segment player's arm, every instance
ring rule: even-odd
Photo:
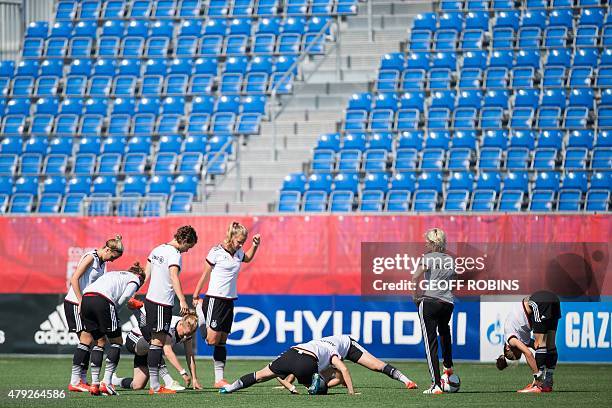
[[[179,266],[173,265],[169,267],[170,276],[172,284],[173,289],[180,303],[180,310],[181,316],[189,312],[189,307],[185,299],[180,281],[178,276],[179,272]]]
[[[139,288],[138,284],[132,281],[131,280],[126,286],[121,296],[118,300],[118,306],[120,307],[129,299],[136,293]]]
[[[190,378],[186,371],[182,366],[173,350],[172,346],[166,337],[165,343],[163,349],[164,354],[168,360],[176,370],[180,373],[187,384],[190,382]]]
[[[204,270],[201,276],[196,285],[193,296],[193,303],[194,307],[196,306],[199,301],[200,296],[200,292],[205,283],[208,279],[212,270],[212,266],[207,260],[205,263]]]
[[[523,343],[515,337],[512,337],[508,342],[509,345],[518,349],[522,352],[526,359],[527,363],[532,370],[533,373],[537,373],[539,371],[534,357],[530,350],[529,350],[528,346]]]
[[[254,258],[255,254],[257,251],[261,239],[260,234],[257,234],[253,236],[253,240],[252,241],[253,243],[249,250],[245,252],[242,262],[248,263],[249,262]]]
[[[143,287],[150,278],[151,270],[151,265],[150,261],[147,261],[147,263],[145,267],[145,279],[143,283]]]
[[[192,377],[192,383],[193,389],[201,390],[202,388],[198,380],[196,370],[196,362],[193,350],[193,339],[190,339],[184,342],[185,354],[188,367],[189,366]]]
[[[278,382],[284,387],[291,393],[294,394],[298,394],[298,392],[295,386],[291,382],[286,379],[282,379],[279,377],[277,377]]]
[[[349,371],[347,367],[340,358],[336,355],[334,355],[331,360],[331,362],[336,368],[341,373],[345,383],[348,390],[348,395],[354,395],[355,393],[353,386],[352,379]]]
[[[79,302],[80,303],[82,299],[82,295],[79,280],[84,274],[87,269],[92,266],[94,259],[92,255],[88,254],[82,261],[79,265],[71,277],[70,280],[71,287],[72,287]]]

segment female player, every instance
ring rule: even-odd
[[[108,239],[103,247],[84,253],[78,263],[75,271],[71,277],[69,290],[63,304],[67,323],[70,332],[75,332],[79,338],[80,344],[76,347],[86,354],[81,365],[73,365],[71,378],[68,390],[75,392],[89,392],[87,381],[87,368],[89,364],[90,354],[94,354],[94,361],[100,361],[104,351],[101,345],[97,344],[90,352],[90,345],[84,343],[80,337],[83,330],[83,325],[79,313],[79,306],[82,300],[82,290],[104,274],[106,267],[106,262],[111,262],[122,256],[124,249],[121,235],[116,235],[114,239]]]
[[[192,382],[193,389],[201,389],[195,370],[195,361],[193,347],[193,335],[198,327],[198,322],[195,314],[187,314],[182,317],[176,316],[172,317],[170,332],[167,336],[163,349],[164,354],[181,375],[188,386]],[[113,377],[113,385],[136,390],[144,388],[149,380],[149,374],[147,364],[147,357],[151,332],[147,326],[139,328],[135,328],[127,335],[125,345],[127,350],[134,355],[134,366],[133,377],[121,378]],[[163,359],[158,372],[164,380],[166,388],[176,391],[185,389],[171,378]],[[186,369],[182,367],[172,348],[180,343],[184,346],[187,363],[190,368],[193,380],[189,375]]]
[[[353,355],[359,354],[351,346],[355,347],[347,336],[333,336],[296,345],[290,348],[267,366],[257,372],[244,375],[233,383],[220,388],[219,392],[223,394],[231,393],[274,378],[286,378],[290,375],[294,376],[298,382],[306,387],[311,387],[318,379],[318,375],[332,365],[340,372],[348,390],[349,395],[355,394],[350,373],[340,356],[349,354],[351,349]]]
[[[430,388],[424,391],[424,394],[439,394],[443,393],[440,382],[441,378],[438,356],[438,333],[441,339],[444,369],[444,374],[451,375],[453,371],[451,340],[451,335],[449,323],[454,307],[454,297],[450,289],[442,290],[437,287],[432,289],[426,288],[419,298],[415,298],[418,308],[428,364],[432,380],[432,384]],[[434,228],[427,231],[425,236],[427,252],[423,257],[422,265],[415,271],[414,280],[418,280],[422,274],[425,284],[434,281],[451,280],[455,279],[456,275],[453,267],[448,269],[448,265],[454,266],[453,258],[446,254],[446,235],[440,228]]]
[[[211,249],[207,255],[204,271],[196,286],[193,296],[193,302],[198,314],[201,335],[206,341],[208,345],[214,346],[213,355],[215,378],[214,388],[219,388],[227,384],[224,375],[224,370],[227,356],[226,341],[233,322],[234,301],[237,297],[237,281],[242,262],[248,263],[252,261],[260,243],[260,234],[253,236],[251,248],[245,252],[242,248],[248,236],[248,230],[238,222],[232,222],[227,231],[224,241]],[[210,277],[208,290],[204,299],[200,299],[200,292],[205,282]]]
[[[331,336],[320,339],[336,344],[336,348],[341,352],[340,358],[343,360],[348,360],[374,371],[383,373],[389,377],[402,383],[409,389],[414,389],[418,388],[416,383],[412,381],[396,368],[380,360],[371,354],[361,345],[347,335]],[[318,373],[323,377],[327,383],[327,387],[330,388],[341,384],[346,385],[345,381],[340,370],[330,365],[324,372]],[[292,393],[296,392],[295,388],[292,384],[295,379],[295,375],[291,374],[283,380],[279,378],[279,382]]]
[[[197,235],[195,229],[190,226],[182,226],[176,232],[172,241],[154,248],[149,255],[145,273],[150,279],[149,288],[145,299],[146,323],[151,332],[150,348],[147,357],[147,363],[152,393],[171,394],[176,392],[162,387],[159,382],[159,367],[161,363],[163,346],[167,335],[169,334],[175,295],[179,299],[181,315],[189,313],[189,307],[185,299],[179,277],[181,266],[181,254],[190,250],[197,242]]]
[[[112,382],[112,378],[120,358],[120,349],[123,342],[117,310],[139,289],[144,282],[146,276],[143,269],[137,261],[128,271],[119,271],[106,273],[93,283],[85,288],[81,305],[81,316],[84,327],[82,338],[83,344],[90,344],[101,339],[108,338],[111,344],[107,356],[105,371],[103,382],[98,381],[102,361],[92,361],[92,384],[90,388],[91,395],[98,395],[102,393],[109,395],[117,395]],[[74,357],[75,365],[81,365],[85,356],[84,350],[78,348]]]
[[[539,291],[523,299],[521,303],[516,305],[505,320],[504,329],[505,340],[503,354],[498,357],[496,365],[499,370],[505,369],[508,365],[507,360],[519,360],[523,354],[533,374],[533,381],[518,392],[523,393],[533,393],[552,392],[554,371],[558,357],[555,340],[558,322],[561,317],[560,302],[555,294],[545,291]],[[535,349],[535,359],[531,352],[530,348]],[[533,330],[535,340],[530,336]]]

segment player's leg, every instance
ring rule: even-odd
[[[442,304],[442,309],[440,312],[438,320],[438,332],[440,339],[442,351],[444,373],[450,376],[453,372],[452,345],[452,339],[450,325],[449,323],[451,318],[454,307],[452,304]]]
[[[558,322],[561,317],[560,301],[556,298],[552,303],[550,309],[550,315],[551,317],[547,323],[546,342],[547,353],[546,360],[546,371],[542,389],[545,392],[551,392],[553,385],[553,377],[558,359],[558,354],[556,346],[556,333],[558,326]]]
[[[121,335],[109,338],[110,343],[111,343],[107,354],[104,378],[101,384],[101,392],[102,392],[108,395],[117,395],[113,383],[113,377],[117,368],[120,358],[120,353],[123,341]],[[114,333],[115,335],[118,333]]]
[[[79,343],[77,346],[73,355],[73,360],[71,378],[68,390],[75,392],[89,392],[89,387],[82,380],[82,373],[87,371],[84,364],[88,364],[91,351],[91,345],[93,342],[93,337],[88,333],[83,331],[79,333]]]
[[[147,357],[147,362],[150,384],[152,393],[164,392],[174,393],[174,391],[164,389],[159,382],[159,367],[161,363],[163,351],[163,347],[170,325],[172,308],[165,306],[156,304],[145,299],[145,306],[147,327],[151,332],[151,337],[149,351]]]
[[[373,371],[381,372],[389,377],[402,383],[409,389],[413,389],[417,388],[417,385],[407,377],[399,370],[393,366],[377,358],[371,354],[356,341],[352,340],[351,345],[347,354],[347,359],[367,368]]]
[[[537,377],[535,383],[542,391],[547,375],[547,367],[550,366],[553,371],[556,365],[557,353],[554,337],[556,333],[558,322],[561,316],[559,299],[555,294],[545,291],[541,291],[533,294],[529,297],[528,304],[532,311],[533,323],[532,328],[534,333],[535,359],[539,372],[533,377]],[[552,391],[552,372],[547,383],[545,391]],[[550,344],[551,350],[548,349]]]
[[[241,389],[247,388],[255,384],[267,381],[279,376],[271,370],[269,366],[267,366],[256,372],[244,375],[237,380],[231,384],[226,385],[219,389],[220,393],[231,393],[237,391]]]
[[[424,344],[428,366],[432,380],[432,386],[423,392],[429,394],[442,392],[440,380],[441,378],[439,367],[438,352],[437,325],[437,316],[439,309],[439,303],[433,300],[425,299],[419,303],[419,314],[424,342]]]
[[[213,361],[215,378],[214,387],[219,388],[227,384],[224,373],[227,357],[226,341],[229,333],[230,333],[233,320],[233,313],[234,305],[232,300],[213,298],[207,296],[204,301],[206,312],[206,317],[207,333],[206,340],[208,344],[214,347],[213,354]]]

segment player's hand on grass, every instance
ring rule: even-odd
[[[261,239],[260,234],[257,234],[253,236],[253,240],[252,241],[254,246],[257,247],[259,246],[260,242]]]
[[[191,377],[187,374],[183,374],[182,377],[185,383],[185,386],[188,387],[190,386],[191,382]]]
[[[195,380],[194,378],[193,383],[193,389],[196,390],[202,390],[202,387],[196,378]]]

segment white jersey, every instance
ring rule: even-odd
[[[177,266],[180,272],[182,264],[180,252],[174,247],[168,244],[162,244],[152,250],[148,258],[151,265],[150,272],[150,281],[146,299],[155,303],[166,306],[174,306],[175,293],[172,286],[169,268],[172,266]]]
[[[207,294],[209,296],[230,299],[237,299],[237,284],[238,276],[244,256],[244,252],[241,247],[232,255],[219,244],[211,249],[206,257],[206,261],[211,265],[212,269],[209,282]]]
[[[129,285],[133,284],[134,293],[140,286],[140,281],[139,276],[127,271],[114,271],[106,273],[93,283],[85,288],[83,294],[93,293],[101,295],[111,302],[116,306],[120,306],[118,303],[122,296],[125,292]]]
[[[515,337],[524,344],[529,345],[531,338],[531,325],[530,323],[522,302],[515,304],[506,318],[504,325],[504,338],[507,343],[511,337]]]
[[[83,254],[77,265],[77,269],[87,255],[91,255],[93,258],[93,262],[90,267],[88,267],[79,279],[79,286],[82,294],[84,289],[95,281],[105,273],[105,262],[100,259],[96,250],[92,250]],[[71,284],[65,300],[72,303],[76,304],[80,303]]]
[[[295,348],[309,351],[316,355],[318,362],[318,368],[319,372],[323,371],[326,368],[331,365],[331,361],[334,356],[337,356],[342,359],[346,357],[352,341],[348,335],[341,335],[339,336],[332,336],[326,337],[316,340],[312,340],[306,343],[298,344]]]

